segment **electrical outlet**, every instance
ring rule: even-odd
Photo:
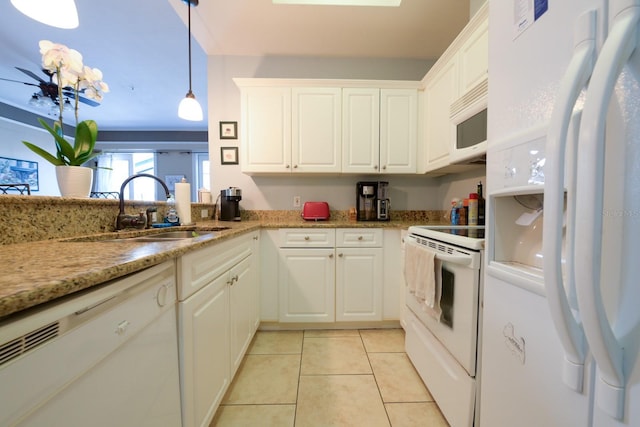
[[[293,206],[296,207],[300,207],[301,205],[301,200],[300,196],[294,196],[293,202]]]
[[[201,212],[201,218],[207,218],[208,216],[208,209],[202,209]]]

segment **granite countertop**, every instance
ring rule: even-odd
[[[164,242],[113,241],[114,236],[122,237],[159,232],[155,230],[97,234],[72,238],[21,243],[0,246],[0,257],[4,264],[3,273],[0,277],[0,321],[7,320],[10,315],[123,276],[180,256],[188,252],[261,228],[287,228],[302,227],[345,228],[351,227],[403,229],[418,223],[409,221],[373,222],[360,222],[341,220],[310,222],[299,219],[284,218],[280,220],[274,218],[253,221],[227,222],[204,221],[188,227],[176,227],[175,229],[193,229],[204,233],[222,225],[230,228],[214,232],[214,238],[204,236],[191,239]]]

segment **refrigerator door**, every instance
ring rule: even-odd
[[[640,159],[640,108],[637,103],[640,96],[640,55],[639,48],[640,0],[612,0],[610,32],[596,63],[585,104],[580,134],[578,181],[581,185],[577,191],[576,208],[578,212],[576,242],[576,271],[578,303],[586,337],[598,368],[596,384],[596,407],[594,411],[594,426],[623,426],[640,425],[640,362],[637,357],[640,344],[640,315],[636,304],[632,305],[629,301],[640,301],[640,295],[638,259],[640,255],[640,205],[636,200],[640,194],[638,163]]]
[[[582,326],[574,315],[567,292],[572,293],[575,289],[573,269],[575,211],[573,202],[575,197],[575,186],[574,166],[577,160],[576,138],[570,138],[570,127],[572,123],[576,129],[581,115],[573,113],[577,98],[587,83],[591,75],[596,56],[596,10],[591,10],[579,16],[576,22],[574,49],[572,58],[560,85],[559,94],[552,113],[545,145],[546,162],[544,168],[545,183],[544,194],[544,230],[543,243],[545,289],[555,328],[565,350],[563,382],[580,393],[583,385],[583,373],[586,350],[584,334]],[[563,273],[562,240],[563,229],[566,229],[566,243],[568,255],[565,270]]]
[[[577,393],[562,383],[562,364],[558,362],[564,357],[563,347],[555,333],[546,298],[530,291],[494,277],[486,276],[484,293],[484,306],[480,426],[510,426],[527,427],[556,426],[579,427],[590,426],[589,396],[586,389],[581,393]]]

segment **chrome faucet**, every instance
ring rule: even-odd
[[[140,174],[136,174],[129,177],[122,183],[119,194],[119,213],[116,222],[116,230],[121,230],[128,227],[143,228],[147,225],[147,218],[143,212],[138,215],[128,215],[124,213],[124,190],[127,184],[132,180],[139,177],[146,177],[154,179],[160,183],[165,190],[167,199],[171,197],[170,191],[164,181],[157,177],[150,174],[142,173]]]

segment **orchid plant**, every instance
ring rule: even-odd
[[[26,141],[22,141],[28,148],[56,166],[80,166],[98,155],[93,152],[97,137],[97,123],[91,119],[78,122],[79,98],[80,93],[89,98],[100,102],[103,98],[103,94],[109,91],[108,85],[102,81],[102,73],[99,69],[89,67],[84,65],[82,56],[79,52],[64,45],[53,43],[47,40],[41,40],[39,44],[43,69],[51,73],[53,80],[58,85],[58,98],[59,114],[58,119],[51,128],[43,119],[38,119],[42,126],[54,137],[57,149],[56,156]],[[74,143],[72,146],[64,137],[63,128],[63,113],[64,109],[63,94],[63,89],[73,91],[75,103],[74,108],[76,127]]]

